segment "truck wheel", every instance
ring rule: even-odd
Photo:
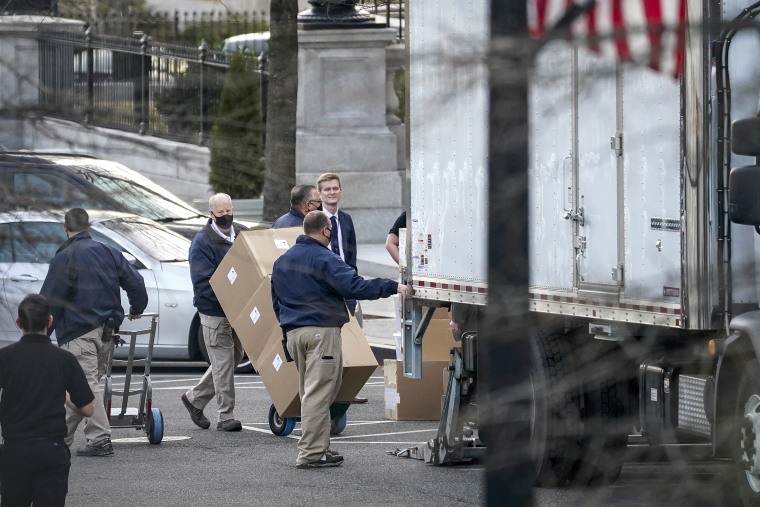
[[[736,412],[736,426],[735,435],[736,463],[737,483],[743,506],[760,505],[760,446],[760,367],[754,358],[747,362],[741,377],[739,385]]]
[[[599,485],[613,483],[620,475],[626,455],[628,436],[633,427],[633,422],[630,418],[628,383],[623,381],[607,380],[588,385],[584,390],[583,432],[579,441],[579,457],[572,475],[571,483],[583,485]]]
[[[573,369],[570,364],[563,333],[554,331],[537,330],[531,340],[531,381],[532,393],[531,452],[536,468],[535,485],[548,487],[556,486],[567,482],[577,458],[577,437],[581,432],[578,396],[578,391],[572,379]]]

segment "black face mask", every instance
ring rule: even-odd
[[[214,220],[217,226],[221,229],[226,229],[230,228],[233,222],[233,215],[223,215],[221,216],[214,216]]]

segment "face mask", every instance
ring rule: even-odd
[[[214,215],[214,220],[217,226],[221,229],[229,229],[233,222],[233,215],[223,215],[218,217]]]

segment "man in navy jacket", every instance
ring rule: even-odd
[[[242,431],[242,423],[234,417],[235,398],[234,371],[243,356],[243,347],[225,314],[210,284],[210,279],[234,241],[243,228],[233,224],[233,205],[229,195],[220,193],[209,198],[210,217],[206,226],[196,235],[191,244],[189,254],[190,273],[194,292],[194,304],[197,309],[210,365],[198,384],[183,394],[181,399],[195,425],[203,429],[210,428],[210,420],[203,414],[203,409],[215,396],[218,407],[217,431]]]
[[[329,450],[330,434],[330,419],[329,408],[336,396],[341,384],[342,362],[341,327],[350,320],[346,305],[346,298],[373,300],[399,293],[405,298],[410,289],[392,280],[379,278],[366,280],[327,248],[333,231],[329,221],[323,213],[314,210],[305,217],[303,226],[305,234],[300,236],[292,247],[275,262],[272,277],[272,298],[274,310],[287,337],[287,348],[298,369],[300,384],[302,436],[299,441],[299,453],[296,463],[297,468],[340,466],[343,461],[343,457]]]
[[[273,223],[272,228],[300,227],[303,223],[304,216],[311,211],[318,210],[322,202],[317,189],[312,185],[305,184],[292,187],[290,200],[291,204],[290,210],[280,217]]]
[[[99,381],[105,372],[108,355],[114,346],[109,333],[119,327],[125,316],[121,303],[120,287],[126,291],[130,305],[128,318],[132,320],[142,314],[149,302],[143,278],[117,249],[91,239],[89,232],[89,216],[83,208],[73,208],[65,214],[63,226],[68,238],[58,250],[50,265],[48,273],[40,291],[50,302],[53,327],[59,345],[73,353],[84,371],[96,400],[102,400]],[[113,454],[110,426],[103,402],[95,402],[94,414],[88,419],[84,429],[87,445],[76,451],[78,455],[91,456],[105,456]],[[76,429],[84,417],[67,406],[66,419],[68,431],[65,444],[72,446]]]

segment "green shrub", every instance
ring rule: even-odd
[[[255,198],[261,194],[264,178],[264,156],[262,111],[259,76],[255,69],[257,60],[242,53],[232,55],[215,123],[212,129],[210,146],[211,154],[209,183],[214,191],[226,193],[233,198]]]

